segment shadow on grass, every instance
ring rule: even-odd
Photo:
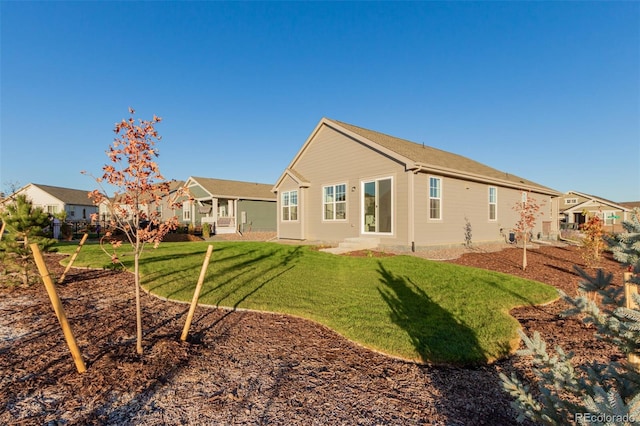
[[[432,300],[429,295],[408,279],[394,274],[379,263],[378,273],[383,287],[378,289],[382,297],[389,307],[391,321],[405,330],[422,361],[426,363],[438,363],[462,365],[484,364],[487,360],[487,356],[479,344],[474,331],[464,324],[456,319],[447,311]]]

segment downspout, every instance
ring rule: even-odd
[[[415,252],[415,172],[410,170],[408,174],[408,184],[409,188],[408,193],[408,240],[410,243],[412,253]]]

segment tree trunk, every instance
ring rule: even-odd
[[[136,248],[134,256],[134,270],[135,284],[136,306],[136,316],[137,334],[137,338],[136,349],[138,354],[143,354],[142,339],[142,323],[141,300],[140,288],[139,271],[139,259],[140,255],[139,244],[140,244],[138,235],[136,233]]]
[[[523,264],[522,269],[525,270],[526,270],[527,264],[527,236],[528,232],[525,231],[524,234],[523,256]]]

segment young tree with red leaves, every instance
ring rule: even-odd
[[[587,216],[587,221],[580,227],[585,236],[582,241],[582,256],[587,266],[592,267],[597,265],[601,258],[606,245],[604,238],[604,221],[602,217],[602,213],[591,215],[586,210],[583,215]]]
[[[526,271],[527,263],[527,243],[529,234],[531,234],[536,225],[537,217],[543,213],[540,210],[542,206],[538,204],[535,198],[528,192],[522,191],[522,200],[516,203],[513,208],[517,212],[519,219],[516,223],[514,230],[517,233],[523,236],[523,258],[522,269]]]
[[[133,117],[135,111],[129,107],[131,117],[116,124],[114,130],[116,136],[107,153],[111,163],[103,167],[103,175],[95,179],[100,188],[87,194],[96,205],[105,204],[110,214],[109,221],[105,235],[101,240],[101,247],[111,257],[112,262],[121,264],[117,254],[124,238],[114,238],[118,230],[130,244],[134,254],[134,267],[136,307],[137,340],[136,349],[139,354],[143,354],[142,341],[142,321],[139,264],[140,257],[147,243],[152,243],[156,248],[167,233],[178,226],[177,216],[161,222],[159,211],[149,211],[149,205],[160,203],[162,198],[169,195],[169,182],[165,181],[159,170],[158,165],[154,160],[159,154],[155,146],[161,139],[155,127],[162,119],[154,115],[153,120],[140,120],[136,123]],[[118,189],[110,200],[103,186],[104,182]],[[171,206],[179,209],[179,203]]]

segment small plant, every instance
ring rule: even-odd
[[[149,205],[153,203],[158,204],[170,193],[170,183],[161,175],[158,165],[154,160],[159,154],[155,145],[161,139],[155,127],[162,119],[154,115],[153,120],[134,120],[133,115],[135,111],[130,108],[131,117],[116,124],[114,130],[116,136],[107,153],[111,163],[104,166],[102,177],[94,178],[101,188],[88,193],[95,205],[103,204],[109,209],[110,219],[105,235],[101,239],[101,247],[106,254],[111,257],[113,263],[121,263],[118,253],[123,241],[127,241],[133,250],[134,262],[135,295],[136,313],[136,350],[138,354],[143,354],[142,339],[142,317],[139,264],[141,255],[147,242],[157,247],[167,233],[178,226],[177,216],[161,221],[160,212],[155,210],[149,211]],[[119,189],[111,199],[106,193],[101,182],[105,182]],[[170,208],[180,208],[180,203],[173,203]],[[120,233],[125,238],[116,238],[116,232]]]
[[[19,194],[14,198],[12,203],[7,204],[6,209],[0,214],[0,218],[6,225],[6,233],[0,241],[0,250],[3,256],[2,262],[6,269],[8,282],[13,282],[13,278],[23,285],[30,285],[37,276],[35,272],[35,262],[28,244],[37,243],[41,251],[51,251],[55,240],[46,237],[43,229],[51,225],[50,217],[39,207],[34,207],[31,201],[23,194]]]
[[[465,247],[470,248],[472,244],[472,226],[468,218],[465,216],[464,220],[465,220],[464,232],[465,246]]]
[[[517,202],[514,206],[513,209],[517,212],[519,219],[516,223],[514,230],[517,234],[522,235],[523,239],[523,254],[522,269],[526,271],[527,263],[527,242],[532,233],[532,231],[536,225],[537,217],[543,213],[539,211],[543,205],[537,203],[536,199],[528,192],[522,191],[522,200]]]
[[[210,224],[206,223],[202,223],[202,235],[204,239],[208,239],[210,236]]]
[[[582,240],[582,251],[581,255],[587,266],[592,267],[597,265],[601,259],[606,244],[604,238],[604,222],[601,217],[601,215],[590,215],[586,212],[587,219],[581,228],[585,236]]]

